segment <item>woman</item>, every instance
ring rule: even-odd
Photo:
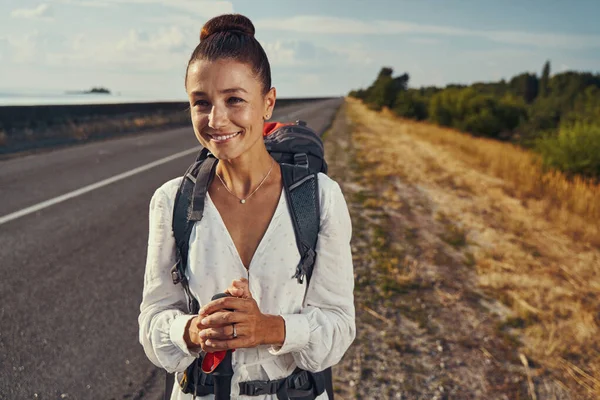
[[[319,173],[321,223],[312,278],[309,287],[292,279],[300,257],[296,245],[293,226],[283,192],[281,169],[266,149],[263,139],[263,122],[270,118],[276,99],[276,89],[271,87],[270,66],[265,52],[254,36],[254,26],[248,18],[240,15],[222,15],[207,22],[201,32],[200,41],[188,63],[185,85],[189,98],[193,128],[198,141],[218,159],[216,174],[209,187],[202,221],[196,223],[190,236],[188,260],[189,288],[202,307],[197,315],[187,314],[185,294],[180,285],[173,285],[170,272],[177,256],[171,227],[174,199],[182,177],[173,179],[156,190],[150,202],[150,228],[143,297],[139,319],[141,343],[150,361],[169,372],[182,372],[199,356],[233,348],[231,398],[277,399],[276,393],[253,396],[240,394],[240,383],[259,380],[270,381],[287,377],[299,369],[314,372],[321,371],[339,362],[355,337],[353,293],[354,281],[350,244],[351,226],[348,209],[339,185],[325,174]],[[175,384],[171,399],[191,399]],[[231,294],[228,298],[211,301],[212,296],[220,292]],[[327,393],[323,392],[316,398],[327,399]]]

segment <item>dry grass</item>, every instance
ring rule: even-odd
[[[517,350],[528,360],[527,368],[530,374],[532,398],[537,390],[539,398],[562,398],[555,389],[544,389],[543,385],[535,386],[542,374],[550,375],[556,387],[568,389],[571,394],[568,398],[600,398],[600,250],[600,188],[582,180],[569,181],[558,173],[544,173],[532,155],[523,150],[507,144],[472,137],[452,130],[399,119],[389,114],[372,112],[353,99],[348,99],[349,111],[359,132],[355,137],[371,150],[363,154],[367,168],[363,173],[383,180],[398,177],[427,194],[431,204],[426,205],[448,229],[442,240],[457,248],[466,250],[472,259],[479,286],[502,301],[512,312],[498,328],[498,333],[512,333],[518,335],[521,348]]]
[[[543,171],[539,157],[528,151],[511,144],[483,138],[477,138],[449,128],[438,127],[425,123],[402,119],[386,110],[381,114],[391,120],[401,121],[401,132],[417,135],[422,139],[442,147],[478,170],[503,179],[503,190],[543,210],[546,218],[577,239],[587,240],[600,248],[600,186],[588,179],[577,177],[569,179],[559,171]]]
[[[0,129],[0,147],[3,153],[15,152],[40,147],[49,147],[71,142],[86,142],[91,140],[162,128],[173,128],[186,126],[190,125],[189,113],[181,111],[174,112],[159,112],[147,115],[131,113],[111,117],[101,116],[89,117],[83,120],[75,120],[67,118],[52,125],[44,125],[34,128],[24,128],[16,129],[8,133]]]
[[[83,141],[93,137],[111,133],[135,131],[147,129],[152,129],[172,125],[185,123],[190,117],[182,113],[173,113],[169,115],[155,114],[157,115],[115,117],[110,119],[104,118],[100,118],[93,120],[76,123],[70,120],[66,122],[65,127],[66,134],[71,137],[79,141]]]

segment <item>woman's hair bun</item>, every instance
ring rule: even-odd
[[[239,14],[225,14],[213,18],[206,22],[201,31],[200,37],[200,41],[204,40],[215,33],[231,31],[235,31],[254,37],[255,31],[254,25],[252,23],[247,17]]]

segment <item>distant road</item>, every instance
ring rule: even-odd
[[[191,127],[96,142],[0,162],[0,372],[0,399],[114,399],[159,398],[164,384],[164,373],[148,361],[139,343],[137,318],[141,299],[148,230],[148,205],[153,192],[163,183],[182,174],[194,159],[198,144]],[[306,120],[311,127],[321,132],[329,125],[343,99],[335,99],[284,107],[275,111],[273,120]]]

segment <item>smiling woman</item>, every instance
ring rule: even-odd
[[[204,148],[202,161],[193,180],[193,203],[182,211],[188,217],[196,212],[197,200],[202,203],[200,217],[191,224],[186,239],[176,243],[180,193],[191,173],[165,183],[155,192],[150,204],[150,229],[143,297],[139,315],[140,341],[149,359],[156,365],[177,376],[178,384],[166,393],[166,399],[189,399],[196,397],[223,399],[231,398],[320,400],[333,398],[330,367],[339,362],[355,337],[354,280],[350,242],[352,229],[348,209],[339,185],[325,174],[326,167],[307,174],[311,163],[292,166],[278,163],[267,149],[263,134],[276,102],[276,90],[271,84],[269,61],[262,47],[254,37],[254,25],[242,15],[223,15],[208,21],[202,30],[200,41],[188,63],[185,83],[195,135]],[[314,226],[294,213],[297,208],[314,211]],[[293,196],[292,189],[301,194],[306,182],[313,182],[308,197]],[[291,168],[303,178],[288,185]],[[309,241],[299,233],[314,232]],[[320,146],[320,139],[314,137],[309,141]],[[226,294],[225,298],[213,299],[215,294]]]
[[[253,164],[269,158],[262,143],[263,131],[263,120],[270,118],[275,102],[275,88],[270,89],[264,96],[261,82],[257,80],[252,70],[245,64],[233,59],[222,59],[214,61],[202,60],[194,61],[188,69],[186,84],[190,99],[192,121],[196,135],[201,144],[207,148],[220,160],[228,160],[229,165],[242,165],[252,160]],[[232,182],[239,192],[249,189],[242,186],[242,182]],[[258,170],[265,171],[265,166],[257,165]],[[234,176],[228,176],[227,179],[233,180]],[[223,173],[229,172],[223,169]]]

